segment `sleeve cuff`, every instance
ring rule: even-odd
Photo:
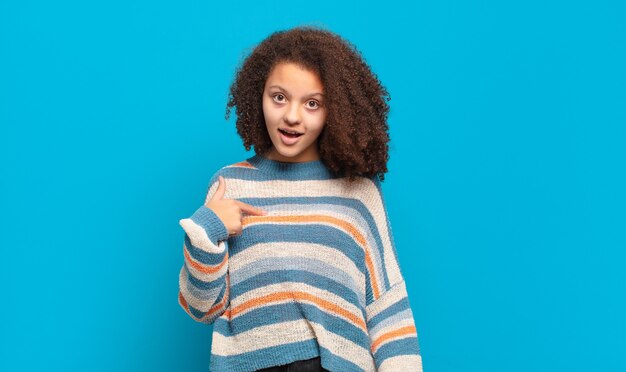
[[[224,224],[221,220],[215,213],[213,210],[203,205],[202,207],[198,208],[190,218],[194,222],[199,225],[203,227],[206,232],[208,237],[212,241],[217,244],[217,242],[228,239],[228,233],[226,228]]]

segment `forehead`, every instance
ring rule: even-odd
[[[267,78],[266,84],[266,88],[276,85],[279,85],[285,89],[295,91],[309,91],[314,90],[317,92],[323,92],[323,85],[318,74],[314,71],[307,69],[300,65],[290,62],[281,62],[274,66]]]

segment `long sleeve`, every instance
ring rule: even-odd
[[[227,307],[229,299],[228,252],[226,241],[228,234],[225,226],[216,214],[209,208],[204,205],[194,212],[189,218],[181,219],[179,223],[185,232],[183,248],[184,264],[180,270],[178,299],[181,306],[194,320],[208,324],[212,322],[224,312]],[[211,191],[216,189],[212,187],[206,199],[210,198]]]
[[[374,179],[375,188],[369,201],[370,210],[376,226],[371,242],[369,255],[372,263],[368,272],[368,285],[372,287],[366,310],[366,321],[371,344],[371,349],[378,371],[422,371],[422,361],[416,328],[412,311],[409,301],[405,282],[400,270],[394,241],[380,183],[377,179]]]

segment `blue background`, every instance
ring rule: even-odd
[[[390,171],[383,185],[400,261],[407,284],[419,334],[425,371],[626,371],[626,319],[626,8],[621,1],[533,1],[341,2],[127,1],[7,1],[0,3],[0,67],[1,245],[0,371],[208,370],[211,328],[189,318],[177,303],[183,232],[177,222],[202,205],[210,176],[220,167],[248,158],[231,120],[223,119],[228,89],[236,67],[247,52],[271,32],[303,24],[323,25],[355,44],[392,95]]]

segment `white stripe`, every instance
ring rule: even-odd
[[[270,347],[314,339],[315,335],[305,319],[260,326],[238,334],[227,337],[217,332],[213,332],[212,350],[212,354],[226,356],[249,352],[263,348]]]
[[[422,359],[420,355],[403,355],[389,358],[383,361],[378,370],[380,372],[393,372],[400,371],[423,372]]]
[[[332,351],[342,351],[339,356],[355,364],[366,371],[375,371],[375,364],[371,352],[348,339],[327,330],[320,324],[304,319],[297,320],[261,326],[249,330],[232,336],[225,336],[217,332],[213,333],[213,354],[223,356],[232,356],[276,346],[316,339],[320,345],[333,345]]]
[[[226,246],[225,241],[220,241],[217,246],[210,240],[205,231],[203,227],[197,224],[190,218],[180,219],[179,223],[185,231],[189,238],[191,242],[194,246],[210,253],[217,254],[223,253]]]

